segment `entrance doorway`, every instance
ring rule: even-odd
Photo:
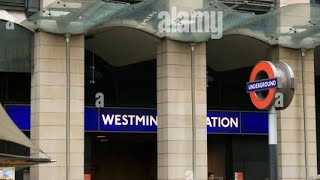
[[[86,167],[86,174],[91,174],[91,180],[122,180],[126,179],[139,180],[157,180],[157,139],[156,134],[147,134],[125,133],[86,133],[85,161]]]
[[[268,156],[267,147],[268,137],[264,135],[220,135],[208,134],[208,172],[211,172],[215,174],[215,176],[220,177],[227,180],[233,180],[236,172],[243,173],[244,179],[249,180],[265,179],[268,175]]]

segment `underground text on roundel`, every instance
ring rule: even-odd
[[[252,82],[247,83],[247,92],[257,91],[262,90],[264,90],[272,88],[276,88],[278,86],[278,82],[277,78],[275,78],[271,79],[264,80]]]

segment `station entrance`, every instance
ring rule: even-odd
[[[224,180],[231,180],[235,179],[235,173],[241,173],[246,180],[250,180],[265,179],[268,177],[268,159],[267,144],[268,140],[267,136],[248,136],[226,135],[217,135],[210,134],[208,137],[208,172],[212,172],[217,177]]]
[[[108,132],[102,133],[87,132],[85,144],[85,173],[93,180],[120,180],[124,179],[143,180],[157,180],[157,139],[156,134],[150,133],[112,133]],[[268,175],[268,167],[267,136],[250,136],[224,135],[210,134],[208,137],[208,172],[214,173],[216,177],[223,179],[232,180],[236,173],[242,173],[248,180],[265,179]]]
[[[157,180],[157,143],[156,134],[119,133],[86,133],[85,152],[85,170],[86,174],[90,174],[92,180],[121,180],[125,179],[148,180]]]
[[[144,51],[142,47],[138,53],[131,55],[137,59],[128,62],[126,58],[119,59],[118,55],[125,54],[121,51],[117,51],[117,54],[110,52],[103,57],[96,54],[99,50],[95,49],[87,50],[85,54],[85,107],[95,107],[96,93],[104,93],[104,107],[123,109],[134,108],[148,108],[156,111],[157,101],[157,81],[156,62],[152,47],[148,46],[150,50],[148,55],[149,59],[141,62],[136,61]],[[157,179],[157,137],[156,132],[149,133],[134,131],[129,132],[121,131],[116,132],[98,129],[94,130],[86,124],[85,143],[85,172],[91,180],[115,180],[119,179],[148,180]],[[267,137],[264,128],[259,132],[254,132],[250,129],[240,129],[236,126],[230,129],[223,122],[220,127],[212,127],[207,130],[212,132],[208,135],[208,171],[224,179],[234,179],[235,172],[242,172],[247,180],[264,179],[267,175]],[[233,54],[242,54],[241,59],[248,59],[246,51],[230,53],[228,58],[221,48],[217,54],[208,51],[207,88],[208,110],[216,110],[210,117],[214,125],[214,119],[219,117],[221,121],[227,116],[228,120],[243,119],[236,115],[230,116],[241,112],[251,112],[255,110],[252,106],[245,92],[245,83],[250,73],[251,67],[258,59],[253,57],[261,57],[260,53],[249,56],[252,62],[238,61],[234,63],[227,60],[238,58]],[[1,80],[0,97],[1,102],[8,105],[13,104],[23,104],[27,106],[30,101],[30,92],[24,89],[30,90],[30,72],[23,74],[12,73],[1,76]],[[209,42],[208,47],[220,48],[227,47],[235,42],[231,39],[225,39],[222,44]],[[112,41],[109,46],[119,47],[122,42]],[[86,43],[90,45],[90,36],[86,36]],[[18,84],[24,87],[16,88],[13,84]],[[7,98],[15,92],[14,99]],[[238,37],[240,42],[249,40]],[[265,124],[259,124],[255,127],[265,127]],[[97,115],[94,120],[101,122]],[[140,36],[129,36],[133,38],[140,38]],[[15,111],[16,116],[22,112]],[[15,82],[11,85],[4,82]],[[30,119],[30,114],[24,114]],[[29,129],[22,129],[26,131],[31,129],[29,123]],[[23,78],[17,78],[20,74]],[[15,81],[9,81],[14,77]],[[111,41],[101,39],[105,42]],[[237,123],[242,125],[243,121]],[[127,39],[121,37],[123,41]],[[26,178],[16,178],[21,180]],[[254,52],[263,52],[259,50]],[[111,54],[115,56],[106,56]]]
[[[142,126],[143,123],[136,125],[135,130],[128,126],[127,120],[130,115],[139,115],[140,121],[144,115],[151,115],[143,112],[136,113],[135,108],[141,108],[152,109],[152,113],[156,119],[157,97],[157,67],[155,39],[130,29],[120,27],[121,31],[130,32],[120,35],[120,31],[111,30],[112,36],[102,32],[92,36],[88,36],[86,42],[86,106],[95,107],[96,93],[103,93],[105,109],[99,116],[99,128],[104,132],[86,132],[86,150],[85,154],[86,168],[86,173],[91,175],[92,180],[108,179],[112,180],[123,179],[152,180],[157,178],[157,140],[156,129],[151,130]],[[264,179],[268,176],[267,159],[268,155],[267,150],[268,139],[267,134],[267,123],[266,112],[256,112],[245,89],[245,85],[249,77],[253,65],[260,60],[258,57],[267,59],[269,46],[259,41],[243,36],[230,36],[218,41],[208,41],[207,46],[207,73],[208,143],[208,171],[213,173],[222,179],[233,180],[236,173],[242,173],[246,180]],[[102,116],[109,114],[107,108],[111,108],[108,121],[101,121]],[[250,47],[254,47],[254,50],[243,47],[242,42],[247,42]],[[111,120],[112,114],[120,119],[119,123]],[[113,110],[114,106],[125,111],[120,112]],[[228,46],[233,53],[225,53]],[[124,45],[129,47],[125,49],[119,48]],[[127,49],[137,49],[134,52]],[[102,46],[106,42],[112,42]],[[133,48],[139,45],[139,49]],[[265,113],[261,117],[259,113]],[[119,128],[123,124],[123,129]]]

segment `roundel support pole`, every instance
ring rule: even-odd
[[[277,117],[276,110],[275,106],[272,106],[269,111],[269,119],[268,124],[269,128],[268,132],[269,136],[269,174],[270,180],[276,180],[278,179],[278,175],[277,166],[278,165],[277,160]]]

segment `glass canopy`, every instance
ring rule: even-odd
[[[112,3],[106,2],[99,0],[58,0],[53,3],[46,8],[33,15],[23,22],[21,24],[36,31],[37,30],[58,34],[82,34],[87,32],[94,27],[102,23],[111,17],[125,7],[130,5],[126,4]]]
[[[236,11],[220,2],[214,1],[202,9],[196,9],[191,12],[181,12],[174,16],[174,9],[170,9],[168,14],[166,8],[165,1],[153,0],[148,0],[132,5],[123,3],[107,2],[99,0],[58,0],[42,11],[35,14],[21,24],[31,29],[44,31],[59,34],[84,34],[92,31],[101,30],[112,27],[127,27],[137,29],[155,36],[159,38],[165,38],[185,42],[200,42],[207,41],[211,39],[219,39],[222,35],[238,34],[253,37],[272,45],[278,44],[285,47],[294,48],[304,48],[308,49],[320,45],[320,6],[312,4],[294,4],[283,7],[262,15],[257,15],[246,12]]]

